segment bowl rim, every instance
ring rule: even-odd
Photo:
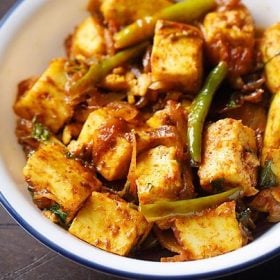
[[[139,274],[139,272],[135,273],[111,267],[108,265],[103,265],[92,260],[88,260],[70,251],[55,243],[46,236],[42,234],[18,213],[16,209],[12,206],[4,195],[4,193],[0,191],[0,203],[6,210],[25,231],[36,239],[41,243],[57,253],[81,265],[104,272],[105,273],[121,277],[137,279],[198,279],[205,278],[203,279],[233,274],[257,265],[279,255],[280,255],[280,246],[270,251],[242,263],[233,264],[223,268],[214,269],[209,272],[203,272],[195,274],[185,274],[167,275],[143,273]],[[2,27],[13,14],[25,0],[16,0],[16,1],[7,12],[0,20],[0,34]],[[144,262],[140,260],[139,263]]]

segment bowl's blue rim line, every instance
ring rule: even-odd
[[[109,267],[100,265],[84,259],[75,254],[69,252],[63,248],[57,245],[41,234],[33,227],[22,218],[18,213],[10,204],[4,196],[0,190],[0,202],[6,210],[25,231],[30,234],[36,239],[40,242],[54,251],[65,257],[85,266],[89,268],[95,269],[112,275],[129,278],[138,279],[201,279],[212,278],[218,276],[223,276],[239,272],[245,269],[247,269],[263,262],[265,262],[274,257],[280,254],[280,248],[277,248],[272,251],[253,260],[248,261],[242,264],[209,273],[203,273],[195,275],[181,276],[182,275],[173,276],[169,276],[159,275],[159,276],[147,274],[141,274],[141,275],[110,268]],[[0,29],[7,20],[12,14],[25,0],[17,0],[1,19],[0,22]]]
[[[18,7],[21,3],[22,5],[22,2],[26,1],[24,0],[16,0],[16,1],[8,10],[2,17],[0,20],[0,29],[3,25],[11,15]]]

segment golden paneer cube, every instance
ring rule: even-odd
[[[132,248],[144,239],[150,230],[151,226],[140,212],[130,206],[130,204],[111,194],[107,193],[103,193],[93,192],[91,196],[86,203],[81,209],[73,221],[69,229],[70,233],[87,242],[101,249],[120,255],[128,255]]]
[[[83,155],[89,152],[88,156],[92,156],[93,161],[98,172],[106,179],[110,181],[124,178],[127,175],[130,163],[132,150],[132,145],[125,133],[128,131],[127,124],[123,119],[113,116],[111,112],[105,108],[103,108],[92,112],[88,117],[77,140],[78,141],[71,141],[68,147],[71,152],[77,155]]]
[[[252,17],[249,12],[241,3],[232,9],[216,11],[208,14],[206,16],[203,24],[206,43],[206,47],[210,61],[215,65],[222,61],[228,62],[230,74],[236,77],[247,73],[252,69],[254,57],[254,23]]]
[[[98,190],[102,184],[98,181],[92,173],[92,172],[86,169],[81,163],[74,159],[67,157],[68,150],[61,144],[56,142],[47,142],[42,144],[41,144],[37,151],[32,154],[28,159],[27,163],[23,170],[23,173],[26,180],[34,193],[33,197],[36,204],[41,208],[49,208],[55,203],[59,205],[61,210],[67,214],[67,222],[71,221],[78,210],[89,196],[93,190]]]
[[[72,58],[92,58],[93,56],[105,54],[106,52],[106,47],[104,35],[104,28],[98,21],[98,20],[93,17],[88,17],[77,27],[69,42],[70,44],[68,51],[68,55]]]
[[[161,82],[166,88],[179,88],[190,93],[197,93],[200,87],[202,76],[202,53],[203,41],[201,33],[196,27],[180,23],[162,20],[158,20],[156,24],[154,40],[151,57],[151,64],[152,80],[155,82]]]
[[[148,16],[150,16],[154,14],[160,10],[172,4],[172,0],[157,0],[156,4],[150,0],[101,0],[101,4],[100,8],[106,22],[110,23],[114,26],[119,27],[127,25],[133,22],[138,19]]]
[[[124,137],[116,137],[114,144],[103,152],[98,153],[100,156],[97,155],[98,159],[93,161],[95,162],[97,171],[105,178],[109,181],[111,181],[125,178],[126,174],[127,175],[130,163],[132,150],[132,146],[130,142]]]
[[[228,118],[217,121],[208,126],[205,132],[203,144],[204,150],[202,156],[202,161],[198,171],[201,187],[208,191],[213,191],[214,188],[219,188],[242,187],[245,196],[250,196],[256,194],[258,189],[255,189],[257,181],[257,168],[259,165],[259,161],[256,154],[257,152],[255,133],[252,129],[243,125],[241,121]]]
[[[160,145],[143,153],[139,155],[137,159],[136,172],[136,183],[138,192],[138,196],[140,204],[152,203],[159,200],[175,200],[179,198],[183,191],[181,175],[181,169],[179,161],[176,158],[176,147],[169,147]]]
[[[265,69],[266,83],[271,92],[275,93],[280,90],[280,57],[279,53],[280,47],[280,23],[276,23],[270,27],[265,30],[263,37],[260,43],[260,51],[261,49],[263,63],[265,63]]]
[[[279,113],[280,103],[280,91],[274,95],[274,96],[270,105],[269,111],[268,113],[266,126],[264,136],[264,142],[263,144],[265,148],[273,148],[275,149],[280,148],[280,117]]]
[[[73,109],[71,105],[68,101],[69,97],[65,90],[66,79],[65,68],[66,59],[56,59],[52,61],[47,69],[29,90],[24,93],[16,102],[14,106],[14,110],[17,115],[23,118],[30,120],[36,117],[38,121],[42,123],[49,128],[52,132],[56,132],[63,126],[65,122],[69,120],[73,114]]]
[[[226,202],[214,209],[205,210],[195,215],[176,219],[173,228],[173,230],[178,241],[182,246],[186,253],[185,254],[188,260],[201,259],[223,254],[240,248],[243,244],[242,233],[236,218],[235,207],[235,201]]]

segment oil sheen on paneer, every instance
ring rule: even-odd
[[[98,20],[93,17],[88,17],[77,27],[73,35],[71,36],[70,43],[68,50],[68,55],[72,58],[91,58],[95,56],[102,55],[106,53],[106,47],[104,35],[104,28],[98,21]]]
[[[201,259],[211,257],[232,251],[241,247],[243,243],[242,233],[236,218],[235,207],[235,201],[226,202],[214,209],[205,210],[196,215],[176,219],[173,228],[173,230],[178,241],[182,246],[186,253],[185,254],[187,260]]]
[[[76,160],[67,157],[67,149],[62,144],[55,142],[50,142],[43,144],[41,144],[37,151],[32,154],[28,159],[27,163],[23,170],[24,177],[30,186],[34,194],[33,198],[35,202],[40,208],[47,209],[55,203],[59,205],[63,212],[67,214],[67,222],[71,221],[74,216],[85,200],[89,197],[93,190],[99,190],[101,185],[92,173]]]
[[[52,132],[56,132],[63,126],[65,122],[69,120],[73,114],[73,108],[69,101],[69,97],[65,90],[66,79],[65,68],[66,59],[56,59],[52,61],[47,69],[40,77],[31,88],[24,93],[17,101],[14,106],[15,113],[19,116],[26,119],[31,120],[36,117],[38,121],[42,123],[49,128]]]
[[[155,82],[161,82],[166,88],[179,88],[186,92],[194,94],[198,91],[201,83],[202,75],[202,51],[203,41],[201,32],[196,27],[180,23],[162,20],[158,20],[156,24],[153,48],[152,47],[151,64],[152,80]]]
[[[151,226],[140,212],[130,206],[130,204],[111,194],[94,192],[90,197],[74,219],[69,229],[70,233],[87,242],[101,249],[120,255],[128,255],[132,248],[134,248],[137,244],[143,240],[150,230]]]
[[[241,121],[228,118],[217,121],[208,126],[205,132],[203,144],[204,150],[202,157],[202,162],[199,168],[198,173],[202,188],[208,191],[212,191],[218,188],[242,187],[245,196],[250,196],[255,194],[258,192],[255,188],[257,181],[257,168],[259,165],[259,161],[256,155],[257,151],[255,133],[252,129],[243,125]]]
[[[172,4],[172,0],[157,0],[156,5],[153,1],[147,0],[101,0],[101,4],[100,9],[104,17],[106,22],[118,28],[122,26],[127,25],[133,22],[138,19],[148,16],[150,16],[154,14],[160,10]]]
[[[176,147],[168,147],[160,145],[143,153],[139,155],[137,159],[136,174],[136,180],[139,202],[141,204],[153,203],[158,200],[175,200],[179,198],[183,191],[181,175],[181,168],[179,163],[176,158]]]
[[[90,153],[97,171],[106,179],[110,181],[115,180],[122,179],[127,175],[130,163],[132,150],[132,145],[126,135],[128,130],[127,123],[122,119],[115,116],[108,110],[103,108],[92,112],[88,117],[82,129],[77,141],[72,141],[69,145],[69,150],[76,155],[81,155],[82,156],[86,153]]]
[[[211,62],[215,65],[222,61],[226,61],[229,66],[229,73],[236,77],[249,73],[252,67],[254,56],[254,23],[252,17],[249,12],[241,3],[232,9],[213,12],[207,14],[204,20],[203,26],[206,43],[206,48]]]
[[[276,23],[267,29],[265,31],[262,39],[260,43],[260,51],[261,49],[263,63],[265,64],[265,69],[266,83],[271,92],[275,93],[280,90],[280,54],[279,56],[280,48],[280,23]]]
[[[250,205],[255,209],[259,211],[268,213],[269,214],[268,219],[268,221],[273,222],[280,222],[280,186],[274,186],[276,187],[271,187],[260,191],[254,199]]]

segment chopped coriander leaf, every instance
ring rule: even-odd
[[[272,162],[271,160],[267,160],[265,163],[265,164],[261,171],[260,176],[260,186],[264,188],[273,186],[277,185],[277,178],[272,169]]]
[[[60,206],[58,204],[54,204],[49,210],[53,213],[58,216],[61,222],[64,223],[66,222],[67,214],[66,212],[65,214],[65,212],[61,210]]]
[[[31,136],[35,139],[39,141],[45,141],[49,140],[50,136],[50,133],[48,129],[40,123],[35,120],[33,123],[32,132]]]

